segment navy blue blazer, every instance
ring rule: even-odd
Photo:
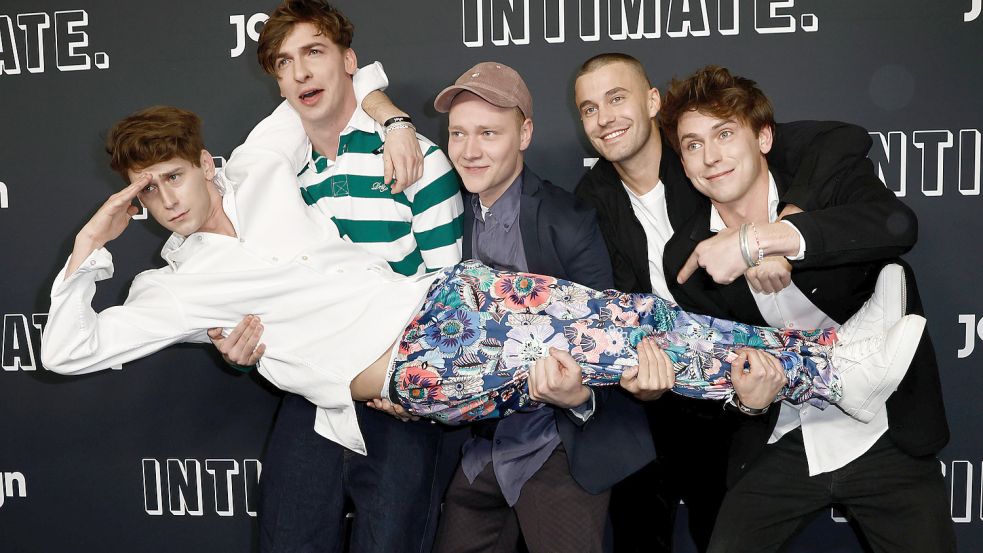
[[[607,289],[614,286],[608,254],[593,210],[563,189],[543,180],[528,168],[524,166],[519,214],[520,231],[529,271],[573,281],[595,289]],[[566,410],[555,409],[558,433],[566,451],[572,476],[589,493],[601,493],[655,459],[655,452],[645,413],[640,403],[618,389],[611,387],[594,388],[596,404],[593,416],[584,424]],[[463,251],[465,260],[472,257],[474,214],[470,204],[472,195],[465,193]]]

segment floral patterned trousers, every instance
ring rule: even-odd
[[[390,385],[390,397],[412,413],[452,425],[505,416],[520,410],[528,411],[543,406],[529,399],[527,381],[529,368],[552,347],[568,351],[582,366],[584,383],[591,386],[616,385],[623,370],[638,364],[635,347],[642,338],[651,335],[670,358],[675,368],[675,393],[694,398],[727,399],[734,394],[728,375],[737,350],[748,347],[766,350],[780,360],[788,380],[777,398],[824,407],[842,397],[839,378],[829,361],[836,335],[833,329],[806,331],[759,327],[686,312],[671,302],[652,294],[628,294],[614,290],[596,291],[566,280],[533,274],[497,271],[471,259],[446,270],[430,289],[420,311],[408,325],[399,342]]]

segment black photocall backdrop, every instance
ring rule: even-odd
[[[150,104],[174,104],[203,115],[207,145],[215,156],[226,156],[279,100],[274,80],[263,74],[255,60],[255,36],[272,1],[148,2],[3,0],[0,12],[0,312],[3,316],[0,381],[0,550],[15,552],[92,551],[248,551],[255,548],[256,481],[278,398],[260,379],[228,371],[206,347],[179,346],[113,371],[66,378],[45,371],[37,357],[51,283],[70,251],[73,237],[91,213],[120,185],[101,148],[106,129],[120,117]],[[536,128],[527,163],[557,184],[572,189],[593,153],[582,133],[572,101],[572,78],[583,59],[604,51],[624,51],[642,60],[657,86],[711,62],[756,79],[773,100],[779,120],[838,119],[865,125],[875,139],[871,154],[889,187],[920,215],[920,242],[907,258],[916,267],[941,368],[953,440],[941,454],[961,551],[983,548],[983,450],[977,431],[983,303],[977,290],[983,274],[979,260],[981,135],[981,0],[469,0],[343,1],[336,2],[357,25],[354,46],[362,64],[381,59],[391,79],[390,96],[412,115],[421,132],[445,145],[445,119],[431,108],[434,95],[477,61],[496,60],[513,66],[524,76],[534,96]],[[121,301],[134,273],[161,264],[157,253],[165,235],[150,222],[138,221],[112,244],[117,276],[99,285],[98,307]],[[845,552],[861,550],[849,527],[825,512],[795,541],[794,552]],[[682,536],[680,551],[692,550]]]

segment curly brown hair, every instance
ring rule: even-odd
[[[257,54],[260,65],[268,74],[275,75],[277,58],[280,46],[296,25],[300,23],[311,23],[326,37],[344,50],[350,49],[354,31],[354,27],[350,20],[339,10],[324,0],[284,0],[270,15],[259,36]]]
[[[110,157],[110,167],[122,176],[125,181],[129,181],[128,170],[137,171],[160,162],[176,158],[180,158],[190,162],[196,167],[200,166],[200,157],[204,146],[200,117],[192,112],[172,106],[153,106],[137,112],[116,123],[110,130],[106,140],[106,150]]]
[[[751,128],[757,134],[765,127],[775,128],[774,111],[771,102],[757,86],[754,80],[732,75],[726,68],[709,64],[683,80],[673,79],[664,98],[658,118],[662,128],[676,152],[680,152],[680,143],[677,131],[679,120],[685,112],[694,111],[713,117],[722,119],[734,117]]]

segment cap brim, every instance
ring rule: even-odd
[[[476,95],[495,106],[503,108],[508,108],[519,107],[517,103],[503,94],[484,88],[456,84],[446,88],[438,94],[434,102],[434,107],[438,112],[443,113],[449,112],[454,99],[460,92],[467,91]]]

